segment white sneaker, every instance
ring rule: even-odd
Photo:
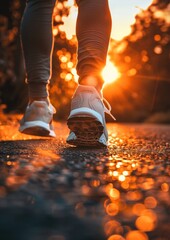
[[[42,136],[46,136],[55,137],[56,135],[53,128],[52,123],[53,118],[53,114],[56,112],[54,107],[51,104],[47,105],[49,104],[45,101],[34,101],[29,105],[27,107],[25,113],[23,117],[20,122],[20,126],[19,131],[22,133],[31,135]]]
[[[66,141],[71,145],[82,146],[92,147],[97,146],[108,146],[108,134],[106,126],[105,117],[105,111],[115,120],[111,113],[111,108],[107,101],[109,108],[108,110],[103,104],[102,97],[95,88],[91,86],[79,85],[75,92],[74,97],[73,95],[71,106],[71,111],[67,123],[68,126],[71,131]]]

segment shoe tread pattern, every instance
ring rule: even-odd
[[[78,139],[75,139],[67,141],[67,143],[71,144],[71,145],[87,147],[100,147],[104,145],[98,141],[103,132],[104,127],[103,126],[97,119],[90,117],[74,117],[69,119],[68,120],[67,124],[72,133],[73,131]]]

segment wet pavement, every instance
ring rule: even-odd
[[[124,124],[108,124],[110,143],[108,148],[100,149],[90,149],[71,147],[64,142],[68,132],[65,123],[55,123],[55,129],[58,134],[56,139],[41,138],[22,135],[17,132],[18,125],[15,121],[7,125],[0,125],[0,240],[104,240],[170,240],[170,126],[166,125]]]

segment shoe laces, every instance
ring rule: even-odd
[[[108,115],[110,115],[113,120],[116,121],[116,118],[112,115],[112,113],[111,113],[111,106],[109,103],[105,98],[103,98],[103,105],[104,105],[104,110]],[[107,104],[105,105],[105,103]],[[107,105],[107,106],[106,106]]]

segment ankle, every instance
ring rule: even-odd
[[[82,78],[80,82],[78,83],[81,85],[92,86],[96,88],[96,89],[99,93],[101,92],[103,83],[102,83],[101,79],[97,78],[99,77],[91,76],[87,76],[83,78]]]
[[[42,101],[47,102],[48,106],[50,102],[50,101],[48,97],[39,97],[35,98],[30,98],[29,101],[29,106],[32,102],[37,101]]]
[[[45,82],[29,82],[28,84],[28,88],[29,98],[30,102],[37,101],[44,101],[49,102],[48,95],[49,97],[48,88],[48,84]]]

